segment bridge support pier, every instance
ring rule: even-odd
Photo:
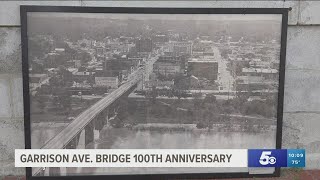
[[[105,113],[105,124],[108,128],[109,126],[109,108],[106,108]]]
[[[94,140],[98,140],[100,135],[100,130],[98,130],[94,129],[93,132],[94,136]]]
[[[79,135],[78,135],[72,139],[66,146],[65,148],[68,149],[76,149],[78,145],[79,139]]]
[[[61,174],[60,167],[49,167],[49,176],[60,176]]]
[[[94,138],[94,123],[91,123],[94,121],[91,121],[85,128],[85,146],[87,149],[88,144],[92,142],[93,142]]]
[[[77,149],[78,143],[79,145],[79,141],[80,133],[74,137],[66,146],[65,149]],[[64,174],[69,175],[67,174],[71,174],[75,172],[76,168],[72,167],[67,167],[63,168],[63,166],[60,170],[61,175]]]
[[[60,175],[62,176],[66,176],[67,174],[67,167],[60,167]]]
[[[82,130],[78,135],[78,139],[77,148],[75,149],[85,149],[85,130]]]

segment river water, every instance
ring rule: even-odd
[[[159,148],[162,149],[170,148],[177,149],[182,149],[184,148],[189,149],[193,148],[194,149],[232,149],[267,148],[275,148],[276,137],[274,132],[255,133],[235,132],[218,132],[203,130],[199,130],[180,132],[182,131],[176,132],[165,131],[167,132],[153,131],[129,130],[125,128],[110,129],[104,128],[100,134],[100,138],[86,148],[113,149],[126,149],[130,148],[155,149]],[[78,168],[76,171],[77,174],[132,174],[167,173],[202,173],[225,172],[249,172],[248,168]]]
[[[258,133],[236,132],[220,132],[195,129],[191,131],[161,131],[139,130],[132,130],[125,128],[110,128],[104,127],[101,131],[99,137],[92,143],[88,144],[86,148],[110,149],[142,149],[173,148],[177,149],[182,148],[189,148],[228,149],[271,148],[275,148],[275,144],[276,140],[275,131],[262,132]],[[80,175],[93,174],[97,175],[116,174],[135,174],[164,173],[193,173],[232,172],[248,172],[248,168],[68,168],[66,174],[67,175]],[[50,129],[43,124],[34,126],[32,136],[33,148],[39,148],[46,142],[63,128],[63,124],[50,125]]]
[[[240,132],[219,132],[204,130],[200,130],[196,129],[192,131],[151,131],[147,130],[143,131],[139,130],[130,130],[126,128],[113,128],[111,129],[104,129],[101,131],[99,140],[95,141],[95,148],[104,149],[116,149],[139,148],[145,149],[170,148],[199,148],[197,149],[206,148],[212,149],[246,148],[275,148],[275,132],[254,133]]]

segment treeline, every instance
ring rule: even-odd
[[[255,126],[259,126],[274,124],[273,120],[276,116],[276,107],[273,103],[272,97],[270,97],[265,101],[249,101],[244,97],[237,97],[233,99],[220,101],[213,95],[207,95],[204,99],[200,94],[196,94],[193,99],[158,99],[152,100],[152,98],[141,101],[131,100],[127,103],[127,107],[119,113],[122,117],[120,120],[123,124],[128,123],[133,125],[140,123],[161,123],[184,124],[197,124],[198,129],[207,128],[211,129],[214,124],[224,124],[226,129],[231,128],[235,124],[240,124],[245,129],[251,130]],[[263,122],[262,118],[269,119],[269,121]],[[251,116],[251,119],[246,119],[246,116]],[[257,120],[253,118],[257,116]],[[231,115],[237,115],[235,116],[229,116]]]

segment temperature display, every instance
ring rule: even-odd
[[[303,149],[288,149],[287,152],[287,167],[305,167],[305,150]]]
[[[305,167],[305,150],[303,149],[249,149],[248,152],[248,166],[251,167]]]

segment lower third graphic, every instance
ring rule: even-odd
[[[287,150],[277,149],[272,149],[274,150],[268,149],[249,149],[248,152],[248,166],[251,167],[286,167],[287,165]]]

